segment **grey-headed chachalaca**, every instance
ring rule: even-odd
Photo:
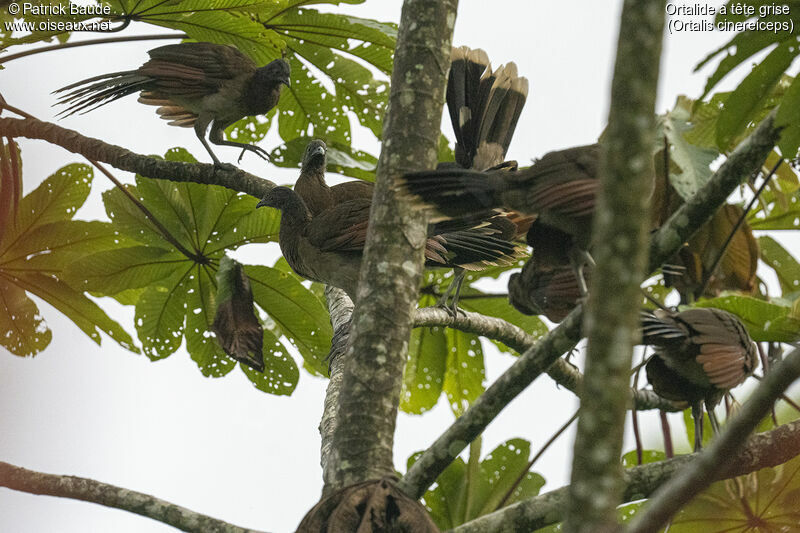
[[[511,264],[519,255],[519,248],[512,241],[514,223],[490,209],[467,216],[431,225],[428,230],[429,239],[425,257],[435,266],[449,266],[465,270],[480,270],[489,266]],[[301,172],[294,189],[298,196],[303,200],[312,217],[323,215],[347,202],[358,200],[365,202],[367,207],[362,212],[364,229],[367,225],[374,187],[372,183],[359,180],[329,186],[325,179],[327,148],[322,140],[313,140],[308,145],[302,161]],[[456,298],[452,310],[455,311]]]
[[[267,151],[255,145],[225,140],[222,135],[226,127],[247,116],[265,114],[279,102],[281,85],[289,85],[290,67],[285,59],[277,59],[260,68],[248,57],[232,46],[203,42],[189,42],[158,47],[148,52],[150,59],[137,69],[105,74],[80,81],[55,91],[63,94],[57,103],[70,105],[61,113],[66,116],[79,112],[87,112],[107,103],[140,91],[139,103],[159,106],[157,113],[171,125],[182,127],[193,127],[197,136],[217,166],[222,165],[205,139],[206,131],[210,125],[209,139],[213,144],[239,147],[243,153],[250,150],[263,158],[268,158]]]
[[[528,244],[532,245],[534,257],[543,266],[550,267],[571,264],[577,269],[582,294],[587,292],[582,269],[590,260],[587,253],[591,243],[591,226],[599,184],[597,177],[600,152],[598,143],[548,153],[529,167],[512,172],[504,170],[492,170],[481,172],[473,170],[441,169],[406,174],[401,180],[401,188],[431,210],[433,221],[447,220],[487,209],[504,207],[537,217],[527,233]]]
[[[366,239],[371,199],[357,198],[342,201],[335,206],[313,215],[299,194],[287,187],[275,187],[265,194],[256,207],[268,206],[281,210],[279,241],[282,252],[288,263],[296,273],[308,279],[331,285],[342,289],[355,301],[361,258]],[[490,262],[501,262],[508,259],[486,244],[497,240],[497,246],[509,246],[508,242],[478,233],[446,240],[430,228],[425,250],[426,266],[452,267],[457,266],[467,269],[482,268]]]
[[[642,343],[654,346],[656,352],[646,365],[647,377],[655,392],[661,397],[675,401],[686,401],[691,405],[695,426],[695,451],[702,447],[703,407],[704,402],[714,431],[718,431],[719,425],[713,410],[726,392],[740,384],[753,373],[758,364],[758,357],[755,345],[744,326],[734,314],[714,308],[693,308],[677,313],[670,313],[659,309],[654,314],[642,313]]]

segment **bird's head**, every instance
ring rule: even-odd
[[[317,170],[321,170],[324,172],[326,165],[327,148],[325,143],[321,140],[315,139],[308,144],[305,151],[302,162],[302,172]]]
[[[280,58],[274,60],[263,67],[257,70],[255,75],[259,82],[267,83],[274,82],[288,86],[290,86],[290,77],[291,71],[289,63],[284,58]]]
[[[255,208],[270,207],[281,210],[283,214],[288,216],[293,219],[297,219],[304,220],[310,217],[306,206],[300,196],[291,189],[287,187],[280,186],[273,188],[267,192],[257,204]]]

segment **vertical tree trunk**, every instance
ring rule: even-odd
[[[436,167],[440,125],[458,0],[406,0],[402,12],[395,54],[388,109],[384,122],[382,151],[379,159],[369,232],[354,315],[350,345],[344,356],[344,370],[331,458],[334,462],[334,477],[327,481],[336,488],[393,473],[393,438],[404,364],[406,360],[412,314],[417,298],[427,226],[420,214],[395,193],[394,184],[398,176],[405,172]]]
[[[615,509],[622,501],[622,473],[620,457],[628,395],[621,393],[628,389],[631,360],[641,298],[639,291],[647,260],[648,200],[652,186],[653,160],[654,110],[664,23],[664,2],[640,2],[626,0],[623,6],[611,98],[611,105],[600,170],[602,186],[594,222],[593,252],[597,265],[593,273],[585,326],[589,344],[573,461],[572,482],[570,486],[565,531],[595,533],[618,529]]]

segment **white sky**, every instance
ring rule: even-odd
[[[327,381],[303,374],[292,397],[274,397],[254,390],[239,369],[222,379],[205,379],[183,349],[157,364],[123,350],[105,337],[101,349],[45,303],[38,302],[55,339],[48,348],[33,359],[20,359],[0,349],[0,460],[39,471],[83,476],[141,491],[241,526],[276,532],[293,531],[305,512],[317,501],[321,486],[318,425]],[[453,44],[484,48],[495,66],[513,60],[530,82],[530,94],[508,156],[524,163],[551,150],[594,142],[605,125],[620,1],[461,0]],[[11,61],[0,74],[2,93],[9,103],[45,120],[53,120],[51,91],[87,76],[138,67],[146,58],[146,50],[165,43],[159,41],[86,47]],[[18,533],[155,532],[175,530],[155,521],[97,505],[0,489],[0,530]],[[62,120],[62,125],[141,153],[163,154],[170,146],[185,146],[204,162],[208,158],[191,130],[171,128],[131,97],[87,115]],[[524,437],[537,449],[577,407],[575,397],[543,376],[500,415],[484,435],[484,454],[511,437]],[[731,36],[717,33],[684,33],[666,37],[657,112],[669,110],[678,94],[699,97],[709,70],[693,76],[692,66]],[[400,414],[394,461],[401,472],[410,453],[425,448],[453,420],[448,407],[443,403],[422,417]],[[64,164],[83,160],[43,141],[22,141],[26,193]],[[573,433],[567,433],[533,468],[548,480],[547,491],[567,482]],[[341,11],[386,21],[399,21],[401,0],[371,0],[361,6],[343,6]],[[292,183],[298,172],[276,169],[247,154],[242,164],[247,170],[280,183]],[[277,256],[277,244],[253,246],[237,256],[248,262],[271,265]],[[99,193],[111,185],[97,172],[94,189],[80,218],[104,217]],[[486,367],[490,381],[506,368],[513,358],[486,348]],[[132,310],[104,300],[102,306],[132,333]],[[355,134],[355,144],[377,155],[379,147],[365,134]],[[214,150],[223,161],[233,161],[239,151],[221,147]],[[650,442],[660,442],[654,416],[643,421],[652,428]],[[132,28],[143,35],[168,31],[153,26]],[[261,144],[269,150],[280,142],[274,132]],[[133,176],[114,171],[126,182]]]

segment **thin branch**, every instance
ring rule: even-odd
[[[183,531],[201,533],[258,533],[258,531],[239,527],[193,511],[149,495],[86,478],[43,473],[26,469],[0,461],[0,485],[15,490],[33,494],[55,496],[90,502],[131,512],[172,526]]]
[[[99,44],[154,40],[181,39],[189,38],[187,34],[180,34],[169,34],[136,36],[131,36],[104,38],[73,42],[69,42],[52,45],[8,55],[0,58],[0,65],[16,59],[46,52]]]
[[[438,306],[416,309],[414,317],[414,327],[446,327],[474,334],[500,342],[519,353],[523,353],[539,342],[540,338],[529,334],[517,326],[502,319],[465,311],[460,312],[456,318]],[[557,358],[545,372],[561,386],[576,394],[583,381],[583,375],[578,369],[561,358]],[[683,409],[685,405],[661,398],[652,391],[643,389],[630,389],[633,401],[631,405],[638,410],[660,409],[667,411],[678,411]]]
[[[708,270],[702,283],[701,288],[695,293],[700,295],[704,294],[710,283],[714,273],[721,261],[734,237],[744,222],[748,214],[769,183],[772,177],[783,162],[783,158],[779,158],[777,162],[770,171],[754,194],[746,207],[729,233],[726,239],[720,248],[711,266]]]
[[[568,487],[562,488],[516,503],[490,514],[485,515],[455,528],[448,533],[515,533],[519,531],[532,531],[562,521]],[[770,431],[752,436],[741,451],[728,457],[729,470],[725,473],[719,473],[712,481],[725,479],[754,472],[763,468],[773,467],[784,463],[800,454],[800,419]],[[700,453],[683,455],[667,460],[626,469],[624,473],[625,488],[623,500],[629,502],[643,499],[648,497],[674,475],[682,470],[692,470],[699,459]]]
[[[702,452],[692,468],[684,469],[657,491],[646,507],[638,512],[626,530],[630,533],[642,533],[659,530],[672,515],[708,486],[712,480],[725,476],[730,470],[729,461],[747,437],[768,413],[774,403],[793,382],[800,377],[800,349],[795,349],[764,378],[745,404],[741,408],[736,415],[732,417],[718,437],[712,440],[708,448]]]
[[[21,119],[0,117],[0,135],[44,140],[90,159],[107,163],[121,170],[133,172],[149,178],[170,180],[176,182],[191,182],[209,185],[218,185],[259,198],[276,185],[270,181],[250,174],[239,169],[233,170],[219,169],[210,164],[167,161],[135,153],[122,147],[110,144],[100,140],[84,136],[77,132],[51,123],[29,118]]]
[[[438,476],[473,439],[477,437],[506,406],[561,355],[573,348],[580,339],[580,329],[583,307],[579,305],[556,327],[525,352],[471,405],[469,409],[450,426],[416,461],[399,482],[398,487],[415,500],[421,497]]]

